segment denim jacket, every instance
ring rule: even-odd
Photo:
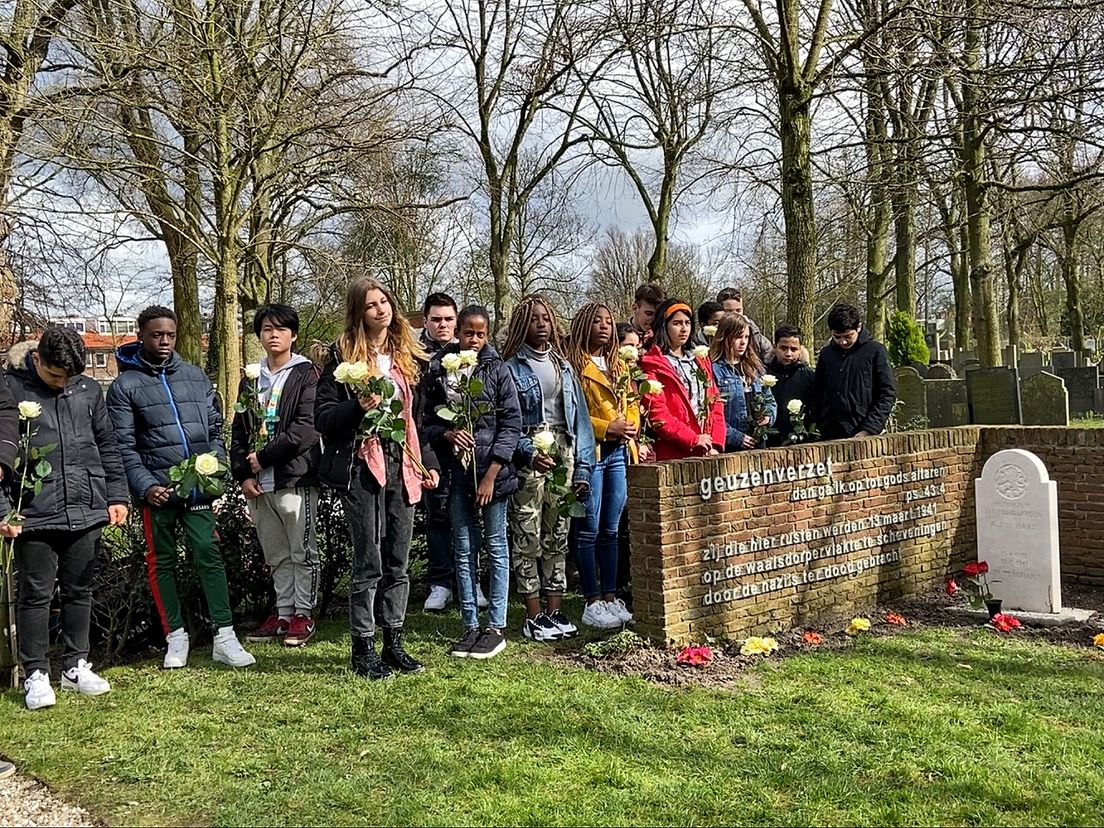
[[[595,439],[583,390],[573,370],[566,361],[560,360],[566,429],[573,442],[575,455],[573,483],[588,483],[595,464]],[[522,435],[518,443],[517,452],[526,467],[531,468],[535,451],[532,440],[532,432],[542,423],[543,401],[540,383],[526,356],[519,352],[505,362],[513,375],[517,386],[522,416]]]
[[[744,436],[749,436],[754,426],[748,410],[742,374],[738,373],[737,369],[723,360],[716,360],[713,364],[715,378],[725,406],[724,411],[726,427],[726,451],[742,449]],[[776,422],[777,408],[772,391],[762,386],[760,382],[761,374],[752,384],[752,393],[764,395],[770,427]]]

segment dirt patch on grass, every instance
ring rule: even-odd
[[[535,650],[551,661],[617,675],[638,677],[662,686],[677,688],[694,686],[728,690],[746,689],[758,683],[757,676],[746,668],[763,663],[764,655],[744,656],[739,653],[743,642],[707,641],[714,658],[708,665],[700,667],[678,665],[675,661],[679,651],[663,649],[623,632],[615,638],[571,639],[551,648]],[[949,598],[942,589],[934,589],[863,614],[870,621],[871,629],[860,634],[882,637],[927,627],[972,629],[985,625],[982,619],[946,611],[949,605],[965,605],[964,599]],[[1093,648],[1093,636],[1104,631],[1104,590],[1070,588],[1064,594],[1063,603],[1067,606],[1094,610],[1096,614],[1083,623],[1054,627],[1023,627],[1008,635],[1086,649]],[[779,648],[766,658],[779,659],[817,650],[840,651],[854,647],[855,638],[845,632],[853,617],[849,614],[826,619],[815,628],[794,629],[773,636]],[[906,621],[904,625],[892,623],[895,615]]]

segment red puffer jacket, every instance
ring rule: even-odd
[[[704,451],[695,445],[702,428],[693,412],[689,393],[667,357],[655,346],[642,357],[641,367],[648,377],[659,381],[663,386],[662,393],[645,396],[643,403],[651,427],[656,436],[655,450],[657,461],[704,455]],[[714,447],[723,452],[726,433],[723,404],[713,375],[712,366],[707,359],[697,359],[698,364],[705,369],[708,379],[706,398],[713,400],[710,407],[709,430]]]

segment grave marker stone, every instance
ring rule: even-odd
[[[1087,412],[1097,410],[1097,391],[1100,385],[1099,369],[1096,365],[1084,367],[1055,369],[1054,373],[1063,379],[1069,396],[1069,412],[1072,417],[1083,417]]]
[[[943,363],[936,363],[929,366],[927,377],[928,380],[938,380],[957,379],[957,376],[951,366]]]
[[[966,381],[971,424],[1014,425],[1021,423],[1020,391],[1018,373],[1016,369],[1001,366],[992,368],[978,368],[967,370]]]
[[[1010,449],[995,453],[984,465],[981,478],[975,481],[978,559],[989,563],[988,580],[993,597],[1003,600],[1002,611],[1017,611],[1057,613],[1062,609],[1060,575],[1057,499],[1057,483],[1049,479],[1045,466],[1036,455],[1021,449]]]
[[[1051,351],[1051,364],[1057,374],[1057,369],[1075,368],[1075,356],[1073,350],[1063,349]]]
[[[1021,405],[1024,425],[1051,425],[1068,426],[1070,409],[1068,395],[1064,381],[1061,377],[1042,371],[1021,381]]]
[[[1038,351],[1029,351],[1021,354],[1018,365],[1021,381],[1025,381],[1027,378],[1045,370],[1043,353]]]
[[[925,381],[914,367],[902,367],[895,370],[897,398],[903,405],[899,409],[897,416],[898,423],[903,424],[918,417],[928,419],[927,401],[925,393]]]
[[[929,427],[934,428],[949,427],[970,424],[970,419],[966,381],[959,379],[929,379],[924,382]]]

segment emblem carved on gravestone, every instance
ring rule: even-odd
[[[1027,488],[1027,480],[1022,470],[1014,464],[1006,464],[999,468],[995,477],[995,488],[1002,497],[1009,500],[1015,500],[1023,497]]]

